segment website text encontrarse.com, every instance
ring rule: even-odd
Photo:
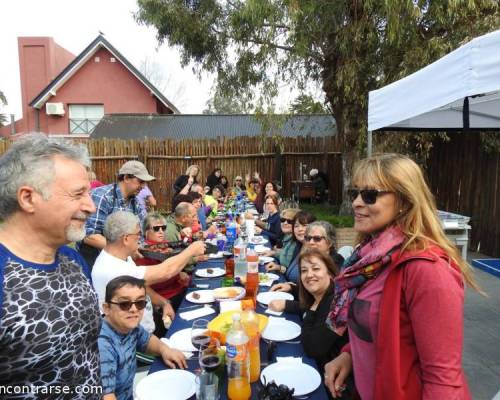
[[[79,386],[57,385],[46,386],[24,385],[0,385],[0,395],[29,394],[92,394],[102,394],[102,386],[97,386],[83,385]]]

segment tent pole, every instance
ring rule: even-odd
[[[372,154],[372,131],[368,131],[367,144],[367,155],[369,158]]]

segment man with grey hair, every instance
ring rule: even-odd
[[[148,171],[143,163],[135,160],[128,161],[122,165],[118,173],[118,182],[93,189],[91,195],[96,207],[96,213],[91,216],[87,221],[86,226],[86,236],[83,242],[79,243],[79,248],[80,254],[85,258],[91,269],[100,250],[106,246],[106,240],[103,234],[104,223],[107,217],[114,212],[120,210],[127,210],[135,214],[142,220],[145,216],[145,211],[137,202],[136,197],[145,186],[146,182],[149,182],[155,179]]]
[[[129,275],[139,279],[144,279],[148,286],[171,278],[179,273],[193,257],[202,255],[206,248],[202,241],[195,242],[179,254],[168,259],[157,265],[143,266],[136,266],[132,257],[138,250],[141,231],[139,218],[131,212],[125,211],[117,211],[110,215],[106,220],[104,227],[104,233],[107,243],[97,258],[92,271],[92,281],[99,299],[100,310],[105,300],[105,289],[109,281],[121,275]],[[149,300],[141,325],[150,332],[154,332],[153,309]],[[175,314],[169,303],[163,298],[163,317],[168,316],[172,319]],[[148,295],[156,298],[156,294],[149,286],[147,290]]]
[[[89,160],[86,149],[63,142],[49,139],[44,134],[32,134],[16,141],[0,159],[0,218],[4,221],[0,228],[0,386],[9,399],[39,399],[43,389],[52,388],[51,394],[62,394],[64,389],[72,390],[71,399],[98,399],[100,386],[99,357],[97,343],[100,321],[96,295],[92,288],[88,268],[78,253],[64,245],[76,240],[81,240],[85,235],[85,220],[96,210],[89,193],[90,187],[87,171]],[[85,386],[90,390],[86,395],[74,392],[75,388]],[[30,388],[29,393],[17,390],[22,387]]]

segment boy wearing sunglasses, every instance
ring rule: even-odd
[[[180,351],[170,348],[155,336],[150,334],[139,324],[142,318],[146,304],[146,292],[144,280],[124,275],[112,279],[106,286],[105,302],[103,304],[104,317],[98,340],[101,368],[101,375],[104,400],[127,400],[133,398],[133,382],[136,370],[136,351],[140,351],[161,356],[166,365],[172,368],[187,368],[185,356]]]

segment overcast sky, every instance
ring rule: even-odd
[[[17,41],[17,36],[49,36],[54,38],[55,42],[65,48],[76,56],[102,31],[110,43],[138,68],[146,56],[159,61],[167,74],[172,74],[174,82],[165,94],[183,113],[201,113],[209,97],[214,77],[206,75],[200,82],[189,67],[182,69],[180,65],[179,52],[165,44],[158,49],[154,29],[137,25],[131,14],[137,9],[136,0],[87,0],[83,1],[67,0],[8,0],[1,3],[2,21],[0,25],[1,60],[0,65],[0,88],[6,96],[9,103],[4,112],[15,113],[17,119],[21,117],[21,96]],[[183,89],[179,96],[179,88]]]

